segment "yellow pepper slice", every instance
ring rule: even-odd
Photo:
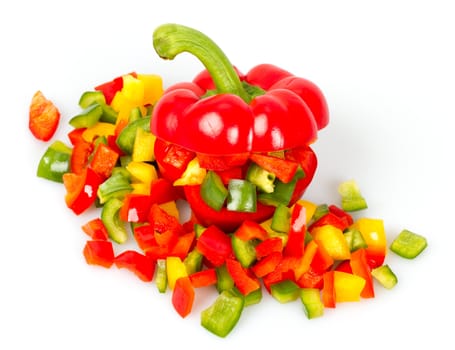
[[[142,104],[145,105],[154,105],[163,93],[163,82],[161,76],[152,74],[138,74],[136,78],[143,83],[144,88],[144,92]]]
[[[96,124],[90,127],[83,131],[82,136],[83,139],[87,142],[93,142],[93,140],[97,137],[102,136],[106,136],[114,135],[115,133],[115,125],[110,123],[102,122],[97,122]]]
[[[188,164],[186,169],[180,178],[174,181],[174,186],[196,185],[200,185],[203,181],[207,173],[206,169],[200,167],[198,159],[194,157]]]

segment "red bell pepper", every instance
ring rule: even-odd
[[[322,302],[323,301],[324,306],[328,308],[335,308],[336,306],[336,299],[334,285],[334,271],[328,271],[323,274]]]
[[[258,202],[257,207],[255,212],[241,212],[231,211],[224,207],[218,211],[210,207],[202,198],[200,194],[200,185],[194,185],[192,186],[185,186],[184,189],[185,197],[192,209],[195,216],[202,225],[206,226],[215,225],[224,231],[229,232],[233,231],[245,221],[249,220],[258,222],[268,219],[273,213],[276,207],[263,205],[262,203]]]
[[[274,251],[263,257],[251,267],[251,271],[259,278],[261,278],[273,272],[281,261],[282,259],[282,253],[278,251]]]
[[[154,273],[155,269],[155,262],[149,257],[134,250],[126,250],[120,254],[115,257],[114,261],[115,265],[119,268],[126,268],[132,272],[144,282],[149,282],[153,280]]]
[[[189,162],[195,157],[195,153],[175,144],[167,142],[160,138],[157,138],[154,145],[154,151],[156,160],[161,176],[173,182],[181,177]]]
[[[285,183],[290,182],[293,178],[296,172],[299,165],[297,162],[279,158],[272,156],[254,153],[249,156],[251,160],[262,168],[276,175],[276,177]]]
[[[172,59],[181,52],[190,52],[200,59],[207,69],[217,90],[217,94],[202,98],[190,89],[176,89],[164,94],[154,109],[151,124],[151,130],[157,137],[195,152],[214,155],[237,154],[256,152],[266,152],[293,148],[311,143],[317,138],[318,120],[323,120],[319,124],[324,127],[329,117],[324,97],[316,86],[310,83],[300,90],[315,91],[312,95],[320,98],[319,106],[326,106],[311,110],[305,100],[291,89],[287,89],[288,83],[284,83],[277,90],[272,87],[266,92],[255,88],[256,96],[249,95],[232,65],[216,44],[203,34],[193,29],[178,25],[168,24],[157,28],[154,33],[154,47],[160,57]],[[267,70],[260,66],[253,69],[256,71]],[[248,74],[243,82],[248,84]],[[188,135],[188,129],[193,131]],[[302,80],[297,80],[302,84]]]
[[[43,141],[48,141],[55,133],[60,120],[60,113],[56,106],[49,100],[45,97],[41,91],[38,91],[33,95],[29,110],[29,129],[34,136],[36,138]]]
[[[111,241],[101,240],[91,240],[87,241],[83,249],[83,254],[87,263],[90,265],[96,265],[101,266],[106,268],[110,268],[114,263],[114,254],[113,245]]]

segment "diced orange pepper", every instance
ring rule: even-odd
[[[359,230],[364,238],[367,245],[366,252],[367,261],[371,268],[377,267],[383,264],[386,255],[387,249],[387,244],[385,231],[384,227],[383,220],[378,219],[366,218],[359,218],[353,225],[353,227]]]
[[[255,239],[262,241],[266,240],[268,237],[268,233],[261,225],[254,221],[246,220],[241,225],[235,232],[234,235],[244,241]]]
[[[194,288],[188,276],[178,278],[175,284],[172,295],[172,303],[175,309],[183,319],[186,316],[191,313],[192,307],[194,302],[195,294]]]
[[[190,280],[193,286],[193,287],[198,288],[216,284],[217,280],[217,276],[216,271],[214,268],[210,268],[204,270],[193,273],[194,274],[189,275]]]
[[[352,273],[363,278],[365,281],[365,286],[362,290],[361,297],[366,298],[372,298],[375,296],[374,289],[373,279],[370,268],[367,261],[366,252],[365,248],[361,248],[351,253],[350,265],[352,270]]]
[[[226,261],[226,266],[229,273],[234,281],[235,285],[243,295],[247,295],[252,292],[260,288],[260,283],[256,276],[251,273],[249,269],[244,268],[240,263],[240,262],[234,259],[228,258]]]

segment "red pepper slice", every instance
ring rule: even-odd
[[[284,256],[300,258],[303,256],[304,251],[304,247],[306,228],[306,211],[305,207],[297,203],[296,203],[292,211],[291,218],[290,229],[288,233],[288,240],[286,245],[284,248]]]
[[[252,274],[250,270],[243,267],[240,262],[234,259],[226,259],[226,266],[229,273],[234,281],[235,285],[243,295],[247,295],[252,292],[260,288],[260,283],[258,278]]]
[[[250,155],[251,160],[262,168],[276,175],[276,177],[285,183],[290,182],[293,178],[298,168],[299,164],[298,162],[279,158],[272,156],[265,155],[256,153]]]
[[[159,138],[157,138],[154,145],[154,150],[156,161],[162,177],[167,179],[172,182],[180,178],[184,171],[185,171],[188,164],[195,156],[195,153],[188,150],[178,145],[166,142]]]
[[[322,302],[323,301],[324,306],[328,308],[335,308],[336,306],[335,292],[334,285],[334,271],[328,271],[323,274]]]
[[[366,252],[364,248],[361,248],[351,253],[350,265],[352,270],[352,273],[361,277],[365,279],[366,283],[360,295],[364,298],[372,298],[375,296],[374,289],[373,278],[371,274],[371,270],[368,263],[367,258]]]
[[[189,276],[191,282],[193,286],[193,287],[198,288],[216,284],[217,280],[217,278],[216,269],[212,268],[211,268],[196,272],[190,275]]]
[[[100,143],[97,147],[95,151],[92,159],[90,163],[90,167],[99,175],[104,179],[107,179],[111,175],[112,171],[116,165],[119,157],[119,154],[108,146],[102,143]]]

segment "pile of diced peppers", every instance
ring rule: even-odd
[[[182,318],[191,312],[197,288],[214,288],[220,295],[201,314],[201,325],[219,337],[226,337],[238,322],[244,308],[262,300],[264,290],[280,303],[287,303],[300,299],[305,315],[310,319],[322,316],[325,308],[335,308],[337,303],[355,301],[376,296],[374,280],[387,289],[393,288],[397,282],[396,276],[385,260],[388,249],[405,258],[413,259],[428,246],[425,237],[404,229],[388,247],[383,220],[365,217],[354,220],[351,212],[367,209],[367,203],[353,179],[340,184],[338,191],[341,197],[340,205],[317,204],[302,199],[290,207],[286,205],[286,198],[292,194],[292,188],[274,188],[277,176],[252,162],[244,180],[231,180],[227,187],[215,171],[206,171],[198,166],[197,161],[189,163],[186,173],[173,183],[160,177],[154,162],[153,146],[156,138],[150,131],[150,113],[163,91],[161,76],[131,73],[119,77],[82,94],[79,103],[82,112],[68,121],[73,128],[68,135],[70,144],[55,140],[42,156],[37,173],[39,177],[63,183],[66,190],[65,200],[68,207],[77,215],[100,207],[101,212],[81,227],[89,237],[82,252],[87,263],[109,268],[113,265],[130,270],[145,282],[153,281],[160,292],[172,291],[172,305]],[[185,223],[180,216],[181,185],[201,184],[201,196],[211,208],[218,209],[227,201],[227,209],[235,211],[254,211],[258,197],[276,207],[273,216],[264,222],[245,221],[235,232],[224,232],[216,226],[203,227],[192,215]],[[136,241],[137,249],[121,249],[128,240]]]

